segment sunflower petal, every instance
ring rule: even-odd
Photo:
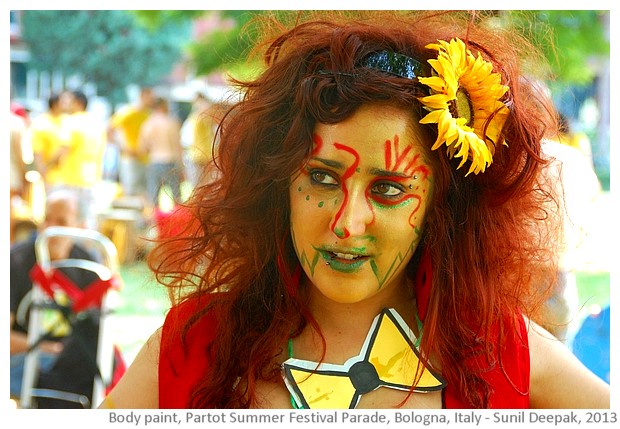
[[[443,94],[435,94],[425,97],[421,97],[420,100],[427,108],[434,109],[448,109],[448,103],[450,99],[447,95]]]
[[[430,112],[427,115],[419,121],[419,123],[424,124],[434,123],[438,123],[438,122],[443,111],[441,110],[434,110]]]
[[[503,127],[510,113],[509,109],[501,100],[509,89],[501,83],[501,74],[493,72],[493,65],[482,57],[480,53],[474,56],[462,40],[455,38],[448,42],[440,40],[425,47],[437,51],[437,57],[428,61],[438,75],[419,79],[420,83],[429,87],[432,95],[419,98],[423,106],[432,111],[419,121],[423,124],[437,123],[438,136],[432,147],[432,151],[445,144],[449,157],[461,158],[458,169],[469,160],[470,164],[468,174],[484,172],[491,163],[497,145],[506,141],[500,142]],[[456,100],[456,93],[460,90],[468,97],[473,118],[452,117],[450,110],[451,101]]]
[[[446,83],[444,79],[438,76],[432,76],[434,77],[423,78],[419,78],[419,82],[427,86],[432,90],[441,93],[445,93],[446,89]]]

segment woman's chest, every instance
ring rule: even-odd
[[[397,408],[408,409],[442,409],[442,391],[437,391],[422,393],[411,393],[401,390],[383,387],[361,395],[355,398],[355,393],[338,391],[335,384],[326,383],[323,387],[323,397],[321,403],[316,408],[348,408],[334,404],[341,404],[343,399],[346,403],[357,402],[357,409],[393,409]],[[293,408],[293,398],[283,381],[272,382],[260,381],[257,385],[257,391],[255,408],[269,408],[282,409]],[[348,396],[342,399],[342,395]],[[311,409],[315,407],[310,404]]]

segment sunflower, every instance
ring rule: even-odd
[[[438,129],[438,136],[431,150],[435,150],[445,143],[450,157],[462,158],[458,169],[468,160],[472,162],[467,174],[483,172],[491,164],[496,145],[500,143],[502,127],[509,113],[508,109],[501,99],[509,88],[502,84],[500,73],[492,73],[492,64],[484,60],[479,53],[476,58],[460,39],[456,38],[448,42],[440,40],[425,47],[439,51],[436,59],[427,60],[434,70],[433,77],[419,78],[419,82],[431,88],[431,95],[419,98],[425,108],[431,112],[419,121],[424,124],[437,123]]]

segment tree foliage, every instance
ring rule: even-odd
[[[606,11],[586,10],[534,10],[530,11],[510,11],[506,15],[505,25],[525,35],[541,48],[550,66],[554,79],[569,85],[585,85],[591,83],[596,74],[599,60],[609,58],[610,44],[603,21]]]
[[[501,17],[499,24],[513,31],[520,32],[540,47],[547,60],[553,77],[567,85],[587,85],[595,78],[597,61],[609,57],[609,40],[603,21],[606,11],[586,10],[509,10],[507,11],[487,11],[480,16]],[[217,13],[222,17],[233,21],[234,25],[220,28],[205,35],[201,38],[190,42],[187,49],[190,59],[197,74],[207,74],[218,69],[229,68],[243,61],[248,51],[253,45],[257,34],[251,23],[252,19],[259,17],[267,11],[142,11],[137,14],[152,26],[158,26],[169,20],[191,20]],[[268,11],[272,13],[288,14],[292,18],[304,11]]]
[[[125,11],[87,10],[78,11],[33,10],[22,12],[23,38],[29,46],[32,58],[31,66],[40,70],[60,72],[68,76],[79,74],[87,81],[97,85],[98,93],[116,101],[122,101],[125,96],[124,90],[128,84],[154,85],[171,72],[173,66],[181,59],[183,47],[189,38],[190,22],[183,20],[163,22],[156,28],[149,28],[139,23],[134,15]]]
[[[186,50],[191,67],[197,75],[205,75],[218,71],[236,69],[245,63],[249,51],[255,43],[256,35],[250,22],[257,17],[264,13],[264,11],[231,10],[227,11],[152,11],[133,11],[140,22],[149,28],[157,28],[167,22],[174,21],[195,21],[211,18],[220,24],[187,43]]]
[[[139,10],[135,11],[24,11],[24,37],[29,44],[36,67],[48,70],[59,70],[69,73],[80,73],[97,84],[100,92],[112,95],[130,83],[153,84],[167,74],[183,54],[195,74],[199,76],[218,71],[238,70],[256,40],[257,32],[252,20],[267,12],[293,17],[302,11],[263,11]],[[540,46],[547,58],[554,78],[570,85],[590,84],[596,74],[596,59],[609,57],[609,40],[602,22],[604,11],[533,10],[529,11],[497,11],[489,16],[501,17],[498,24],[520,32]],[[218,17],[220,24],[197,37],[191,37],[190,28],[197,20]]]

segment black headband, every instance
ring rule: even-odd
[[[409,79],[416,79],[419,77],[423,77],[423,65],[418,61],[405,55],[396,53],[391,51],[384,50],[369,54],[361,61],[361,66],[380,70],[390,74]]]

